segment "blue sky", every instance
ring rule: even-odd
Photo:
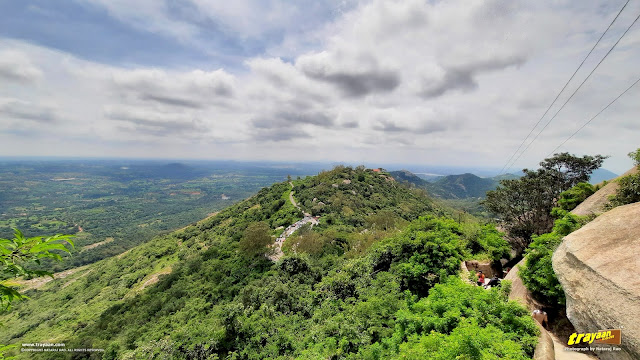
[[[290,161],[332,161],[400,163],[501,168],[543,113],[567,79],[624,3],[620,1],[400,0],[287,1],[283,0],[104,0],[30,1],[1,1],[0,7],[0,156],[118,156]],[[636,61],[640,56],[640,24],[635,25],[591,78],[513,167],[535,167],[547,154],[640,76]],[[604,167],[623,173],[632,164],[625,154],[638,147],[638,89],[633,89],[559,150],[575,153],[612,155]],[[631,2],[534,134],[542,127],[640,12],[640,2]]]
[[[249,36],[231,31],[214,19],[201,16],[195,6],[189,2],[173,1],[162,2],[167,6],[168,21],[185,22],[194,27],[190,39],[176,37],[147,28],[136,19],[124,19],[116,16],[99,3],[79,1],[31,1],[7,1],[2,4],[2,21],[0,25],[0,33],[5,37],[23,40],[38,45],[57,49],[91,61],[124,66],[153,66],[179,68],[197,67],[204,69],[216,69],[221,67],[240,70],[243,60],[263,54],[269,47],[281,43],[285,34],[283,28],[275,27],[262,33]],[[298,3],[297,8],[306,9],[306,21],[298,24],[290,31],[303,31],[331,20],[336,14],[328,3],[306,1]],[[132,2],[131,7],[137,6]]]

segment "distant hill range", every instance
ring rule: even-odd
[[[597,184],[601,182],[606,180],[610,180],[615,178],[619,176],[616,174],[606,169],[601,168],[596,170],[592,173],[589,183],[593,184]]]
[[[418,188],[424,189],[431,195],[439,198],[448,199],[455,199],[484,197],[487,191],[495,189],[499,184],[497,179],[493,178],[482,178],[473,174],[469,173],[454,175],[441,176],[436,180],[432,182],[425,180],[410,172],[405,170],[401,170],[389,173],[400,183],[407,183]],[[512,178],[517,178],[513,174]]]
[[[466,173],[458,175],[434,176],[430,176],[426,179],[406,170],[391,171],[390,174],[401,183],[408,183],[409,185],[424,189],[431,195],[439,198],[448,199],[484,198],[487,191],[495,189],[499,184],[499,180],[512,179],[517,179],[522,173],[514,174],[505,174],[487,178],[483,178],[470,173]],[[590,182],[594,184],[617,177],[615,173],[605,169],[598,169],[591,175]]]

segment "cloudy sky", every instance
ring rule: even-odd
[[[502,168],[625,2],[621,0],[577,1],[449,0],[445,1],[271,0],[98,0],[36,1],[0,1],[0,156],[43,156],[141,157],[317,161],[446,165]],[[533,167],[573,132],[640,77],[640,21],[634,25],[588,81],[515,164],[514,168]],[[640,147],[640,85],[636,86],[560,149],[574,154],[611,154],[604,167],[621,173],[632,165],[625,153]],[[640,13],[640,1],[632,0],[536,131],[535,135]]]

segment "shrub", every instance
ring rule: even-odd
[[[562,210],[570,211],[577,207],[581,203],[587,198],[593,194],[596,190],[594,186],[586,182],[579,183],[570,189],[561,193],[558,200],[558,205]]]
[[[507,293],[498,289],[487,290],[465,283],[457,277],[450,276],[444,284],[435,285],[427,297],[413,303],[409,302],[406,310],[399,310],[397,314],[396,329],[392,342],[386,342],[387,347],[391,349],[398,348],[398,357],[403,358],[438,359],[506,358],[511,359],[526,359],[533,354],[537,339],[538,331],[527,310],[519,304],[508,300]]]
[[[532,242],[526,252],[525,265],[519,268],[519,275],[527,289],[530,291],[535,299],[543,303],[553,306],[563,305],[565,302],[565,297],[564,292],[553,270],[551,261],[553,253],[562,241],[562,236],[557,233],[549,233],[538,236],[534,236]]]
[[[511,247],[507,241],[503,238],[504,234],[498,231],[494,226],[488,224],[480,227],[476,225],[468,225],[463,233],[468,242],[467,247],[471,253],[476,258],[480,258],[485,254],[491,261],[498,261],[503,258],[509,259]]]
[[[553,232],[558,234],[562,236],[565,236],[578,229],[588,222],[590,218],[586,216],[580,216],[569,213],[568,211],[562,210],[558,208],[554,208],[553,215],[559,217],[554,223]]]
[[[633,174],[623,177],[618,180],[618,188],[615,195],[610,198],[609,208],[620,206],[633,203],[640,201],[640,173]]]
[[[246,255],[253,256],[264,254],[268,252],[267,246],[271,244],[273,240],[270,235],[270,227],[265,223],[263,222],[251,223],[244,232],[243,236],[239,243],[239,247]]]
[[[381,247],[377,249],[377,254],[382,255],[386,252],[391,253],[391,271],[399,275],[404,289],[408,289],[417,294],[424,296],[433,285],[448,275],[456,274],[464,257],[465,252],[464,243],[459,237],[462,233],[458,224],[453,219],[425,216],[413,222],[399,235],[381,243]]]

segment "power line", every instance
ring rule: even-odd
[[[528,134],[516,150],[507,161],[500,172],[500,175],[504,171],[506,167],[522,147],[523,145],[552,107],[582,66],[594,50],[611,27],[628,4],[630,0],[627,0],[626,2],[594,45],[585,57],[569,79],[565,84],[541,117]]]
[[[640,18],[640,13],[631,24],[619,38],[604,56],[600,61],[589,74],[581,83],[564,103],[561,107],[554,115],[545,125],[538,133],[534,138],[525,148],[520,154],[511,164],[507,169],[507,172],[526,151],[555,118],[566,105],[580,89],[584,84],[591,76],[600,65],[608,56],[615,48],[622,39],[628,32],[631,28]]]
[[[635,86],[640,81],[639,77],[635,82],[619,95],[584,124],[572,134],[558,146],[546,156],[548,157],[552,155],[574,136],[591,122],[614,103],[621,97]]]

